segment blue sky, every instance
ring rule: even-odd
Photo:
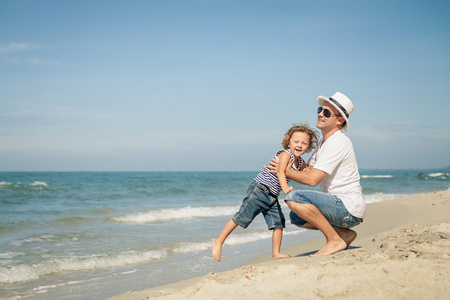
[[[360,168],[437,168],[450,166],[450,99],[450,1],[337,1],[280,0],[276,1],[178,1],[164,0],[142,1],[46,1],[2,0],[0,8],[0,171],[224,171],[259,170],[278,149],[285,131],[294,123],[316,124],[317,95],[331,96],[337,91],[347,94],[355,105],[347,135],[352,139]]]

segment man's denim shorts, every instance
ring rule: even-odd
[[[258,214],[262,213],[270,231],[275,228],[285,228],[285,219],[278,201],[278,198],[271,194],[267,187],[255,181],[253,181],[248,188],[247,193],[239,210],[233,217],[233,221],[242,227],[247,228],[248,226]]]
[[[351,228],[361,223],[363,219],[355,217],[348,212],[343,203],[338,197],[330,194],[317,191],[298,190],[290,193],[286,196],[285,201],[291,201],[304,204],[314,204],[333,227]],[[292,211],[290,213],[291,224],[301,226],[308,223]]]

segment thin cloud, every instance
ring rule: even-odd
[[[33,65],[34,66],[58,66],[69,65],[62,62],[54,60],[45,60],[35,57],[33,58],[31,58],[28,60],[29,64]]]
[[[16,65],[21,63],[22,62],[21,59],[12,57],[0,57],[0,61],[4,63],[9,64]]]
[[[16,57],[11,57],[5,56],[0,58],[0,61],[10,64],[19,64],[26,61],[29,65],[36,66],[70,66],[71,64],[61,62],[61,61],[50,59],[43,59],[36,57],[32,57],[25,60],[20,59]],[[39,48],[38,46],[32,45],[28,43],[20,43],[12,42],[5,45],[0,45],[0,54],[8,54],[12,53],[23,52]]]
[[[37,48],[36,46],[31,45],[27,43],[20,43],[12,42],[6,45],[0,45],[0,54],[11,53],[19,52],[21,51],[25,51]]]

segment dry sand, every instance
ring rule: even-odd
[[[284,253],[290,254],[293,258],[273,261],[270,256],[259,257],[246,266],[231,271],[220,273],[210,273],[206,276],[142,291],[130,292],[110,298],[110,300],[161,299],[256,299],[260,300],[267,299],[450,299],[450,190],[403,197],[383,202],[369,204],[364,222],[355,228],[358,236],[349,249],[329,256],[308,257],[323,246],[325,239],[319,239],[283,249]]]

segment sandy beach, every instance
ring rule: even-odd
[[[220,273],[211,272],[205,276],[142,291],[132,291],[110,298],[112,300],[157,299],[320,299],[446,299],[450,290],[450,188],[444,191],[401,197],[383,202],[369,204],[364,222],[353,229],[359,234],[349,249],[329,256],[309,257],[324,244],[324,239],[318,239],[282,249],[284,253],[292,255],[290,259],[272,261],[270,256],[257,257],[250,263],[237,269]]]

